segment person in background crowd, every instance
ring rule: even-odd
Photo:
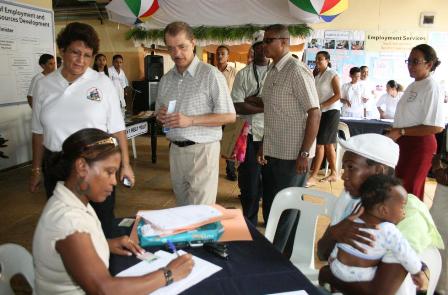
[[[28,104],[29,104],[31,108],[33,104],[33,92],[35,88],[38,81],[54,71],[55,69],[55,63],[54,56],[49,54],[44,54],[40,56],[39,60],[39,64],[43,70],[43,71],[37,74],[32,78],[28,92],[27,97]]]
[[[230,50],[227,46],[223,45],[219,45],[216,51],[217,63],[217,67],[224,76],[226,80],[230,92],[232,91],[233,85],[235,78],[237,72],[236,69],[229,64],[228,61]],[[235,168],[235,161],[227,159],[226,162],[226,179],[233,181],[237,180]]]
[[[250,47],[250,48],[247,55],[247,60],[246,64],[249,64],[253,62],[254,52],[252,47]]]
[[[111,276],[108,270],[110,253],[128,256],[145,252],[127,236],[107,240],[102,230],[97,216],[89,202],[104,202],[117,183],[116,175],[121,165],[121,154],[117,139],[100,129],[89,128],[80,130],[69,136],[62,145],[62,156],[55,165],[60,167],[62,181],[58,182],[52,196],[46,205],[40,217],[33,239],[33,256],[35,268],[36,294],[60,294],[146,294],[187,276],[191,271],[194,263],[190,254],[183,255],[173,260],[165,267],[143,276],[130,278],[118,278]]]
[[[113,134],[118,139],[122,155],[122,164],[119,172],[121,182],[126,178],[135,185],[134,174],[129,162],[128,147],[124,121],[120,113],[119,102],[116,92],[110,79],[89,68],[93,59],[93,55],[97,53],[99,46],[99,39],[95,30],[89,25],[77,22],[72,22],[59,32],[56,42],[64,62],[63,67],[39,81],[35,93],[31,125],[33,152],[30,186],[30,192],[36,192],[42,180],[43,171],[45,189],[48,198],[52,197],[57,181],[61,180],[59,172],[55,168],[54,164],[61,155],[62,144],[67,137],[78,130],[89,127],[94,127]],[[110,232],[114,219],[115,192],[112,192],[110,197],[103,203],[92,203],[101,222],[106,235]]]
[[[380,115],[377,109],[376,104],[377,100],[376,99],[375,89],[376,87],[368,80],[369,72],[369,68],[365,65],[360,67],[361,73],[360,79],[360,83],[364,85],[365,91],[365,97],[363,98],[363,102],[365,110],[365,117],[369,119],[379,119]]]
[[[394,80],[389,80],[386,85],[386,94],[380,97],[377,103],[377,107],[380,114],[380,119],[393,119],[395,114],[396,107],[403,93],[399,91],[400,85]]]
[[[126,103],[124,97],[125,89],[130,86],[127,78],[123,70],[123,59],[122,55],[118,54],[113,56],[112,66],[108,68],[109,76],[113,82],[118,92],[118,96],[120,101],[120,105],[123,113],[125,112]]]
[[[436,289],[439,295],[443,295],[448,294],[448,226],[447,228],[448,220],[448,165],[447,130],[444,130],[442,144],[439,154],[435,155],[432,161],[432,171],[437,183],[432,206],[430,211],[437,227],[443,239],[446,248],[440,251],[442,259],[442,270]]]
[[[363,84],[359,82],[360,80],[361,70],[357,67],[351,67],[350,72],[351,82],[346,83],[342,85],[341,92],[341,97],[340,101],[343,103],[342,110],[342,117],[348,117],[361,118],[365,117],[363,99],[366,99],[367,95],[366,90]]]
[[[265,124],[263,144],[258,153],[258,162],[263,165],[262,169],[263,189],[263,216],[266,223],[268,218],[272,204],[277,193],[283,189],[292,186],[303,187],[306,182],[310,158],[314,157],[316,136],[318,131],[320,118],[319,101],[312,74],[304,64],[289,53],[290,37],[287,25],[272,25],[266,28],[263,41],[265,56],[273,59],[273,65],[268,72],[262,91],[262,100],[264,104]],[[297,217],[297,210],[291,210],[280,218],[276,234],[274,238],[274,245],[280,252],[288,252],[287,242]]]
[[[261,166],[257,161],[256,156],[262,143],[264,127],[264,122],[263,107],[255,106],[250,103],[250,99],[260,97],[263,85],[267,72],[269,61],[264,54],[263,45],[263,41],[264,31],[259,31],[254,34],[254,40],[252,46],[254,53],[253,63],[248,65],[237,73],[231,94],[236,113],[246,120],[250,126],[247,142],[246,152],[244,161],[239,164],[238,169],[238,184],[241,192],[240,199],[243,211],[243,215],[256,227],[258,223],[258,218],[259,204],[262,194]]]
[[[100,73],[104,73],[105,75],[109,77],[109,75],[107,63],[107,59],[105,55],[100,53],[96,55],[95,58],[94,62],[93,67],[94,70]]]
[[[336,243],[346,243],[358,250],[363,251],[364,247],[370,246],[375,243],[373,236],[364,230],[376,228],[372,225],[355,223],[355,219],[364,212],[364,208],[360,206],[360,187],[369,176],[382,174],[387,175],[394,175],[394,169],[399,159],[400,150],[398,145],[389,138],[378,134],[360,134],[352,137],[346,141],[339,142],[345,151],[343,158],[343,166],[344,172],[342,176],[344,183],[344,190],[339,197],[334,207],[330,224],[323,236],[318,242],[318,249],[317,253],[320,260],[327,260]],[[328,283],[345,294],[385,294],[416,295],[415,287],[405,270],[392,255],[386,254],[379,265],[372,281],[360,283],[345,283],[333,276],[328,266],[323,267],[319,274],[319,281]],[[405,206],[405,218],[396,225],[400,231],[418,254],[430,247],[443,248],[443,241],[432,219],[427,206],[412,194],[408,194],[407,202]]]
[[[440,86],[431,75],[440,63],[435,50],[430,46],[426,44],[420,44],[412,49],[410,55],[406,61],[410,75],[415,81],[408,86],[405,91],[397,106],[393,126],[387,135],[399,144],[400,148],[400,158],[396,170],[397,177],[403,179],[403,184],[408,192],[414,194],[423,200],[424,194],[425,181],[431,166],[432,157],[436,153],[437,147],[435,134],[441,132],[445,126],[443,104],[443,97]]]
[[[333,182],[337,180],[335,144],[337,139],[338,126],[340,115],[340,86],[339,77],[335,71],[331,69],[330,54],[326,51],[319,51],[316,56],[316,66],[318,69],[318,73],[315,77],[315,84],[319,98],[320,108],[322,113],[317,138],[316,154],[313,162],[314,168],[307,182],[308,187],[316,184],[318,180],[317,176],[325,155],[329,164],[330,171],[330,175],[320,180],[325,181]]]
[[[194,53],[195,41],[192,29],[186,22],[172,22],[164,29],[164,40],[175,65],[160,81],[156,106],[157,118],[168,130],[166,136],[171,143],[169,155],[171,180],[176,199],[177,206],[192,204],[214,204],[216,201],[218,185],[220,150],[220,142],[222,135],[222,125],[234,122],[236,118],[235,111],[224,76],[219,71],[216,67],[199,61]],[[174,113],[167,113],[169,101],[176,100]]]

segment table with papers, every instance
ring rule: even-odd
[[[228,261],[214,255],[206,251],[202,247],[196,248],[185,248],[184,250],[203,260],[207,261],[221,269],[215,273],[180,294],[206,295],[213,294],[268,294],[291,291],[304,290],[309,294],[320,294],[316,287],[296,268],[291,264],[289,260],[281,255],[264,236],[248,223],[249,229],[254,241],[243,241],[227,242],[230,257]],[[115,275],[141,262],[140,260],[133,256],[132,257],[111,255],[109,268],[111,273]],[[119,236],[125,234],[129,234],[130,228],[121,228],[117,226],[114,235]],[[147,250],[155,252],[161,248],[152,248]]]
[[[372,133],[383,134],[384,130],[392,127],[393,122],[390,120],[365,119],[359,119],[353,118],[341,117],[339,121],[346,123],[349,128],[351,136],[368,133]]]

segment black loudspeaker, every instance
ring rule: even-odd
[[[145,80],[148,81],[160,81],[160,80],[164,73],[163,56],[157,55],[148,55],[146,56],[145,57]]]
[[[155,103],[157,96],[158,82],[139,81],[132,81],[133,95],[134,93],[132,110],[133,114],[137,114],[142,111],[155,110]]]

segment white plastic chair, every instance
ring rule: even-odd
[[[337,198],[332,194],[311,189],[298,187],[292,187],[281,190],[276,196],[272,205],[265,233],[265,237],[272,243],[274,238],[275,232],[282,212],[288,209],[298,209],[300,212],[300,217],[297,228],[291,257],[290,260],[313,284],[317,285],[318,281],[318,271],[314,267],[314,248],[316,236],[316,231],[318,216],[327,216],[331,218],[332,211]],[[304,195],[318,198],[325,203],[316,203],[309,201],[305,201],[303,197]]]
[[[342,159],[343,151],[339,143],[339,141],[337,141],[336,146],[336,170],[339,175],[341,168],[342,170]],[[346,141],[350,138],[350,133],[349,128],[347,124],[343,122],[339,122],[338,127],[338,133],[337,137],[339,140],[339,132],[342,132],[344,135]],[[325,171],[325,176],[327,176],[329,168],[329,164],[327,160],[326,162]]]
[[[31,254],[23,247],[18,244],[6,244],[0,245],[0,294],[5,295],[15,295],[10,285],[10,280],[14,275],[18,274],[22,274],[26,279],[29,284],[33,290],[33,294],[35,294],[34,289],[34,271],[33,260]]]
[[[439,250],[434,247],[429,247],[420,254],[420,257],[422,260],[428,267],[430,271],[430,277],[427,291],[426,295],[433,295],[434,292],[441,273],[442,266],[442,262],[441,257]]]

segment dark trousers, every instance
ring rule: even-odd
[[[270,157],[266,157],[267,164],[262,167],[263,197],[263,216],[266,223],[267,223],[271,207],[275,197],[278,192],[285,188],[292,187],[303,187],[306,181],[307,173],[301,174],[296,173],[296,160],[284,160]],[[297,223],[300,211],[291,209],[283,212],[280,218],[277,228],[273,243],[274,245],[280,252],[284,252],[286,248],[291,248],[292,251],[292,245],[295,233],[293,229],[297,227]]]
[[[254,142],[251,134],[249,134],[247,138],[247,147],[244,162],[240,163],[238,170],[238,183],[241,194],[240,199],[243,211],[243,215],[255,226],[257,226],[258,220],[259,203],[262,195],[261,166],[257,161],[256,157],[262,142]]]
[[[46,191],[47,199],[51,197],[58,181],[64,181],[63,176],[57,164],[59,159],[59,153],[54,153],[46,149],[45,150],[43,160],[43,167],[42,167],[44,178],[44,186]],[[113,224],[115,217],[114,213],[115,201],[115,186],[113,191],[109,197],[105,201],[100,203],[90,202],[98,217],[101,223],[103,231],[106,237],[110,239],[110,234],[113,230]]]

